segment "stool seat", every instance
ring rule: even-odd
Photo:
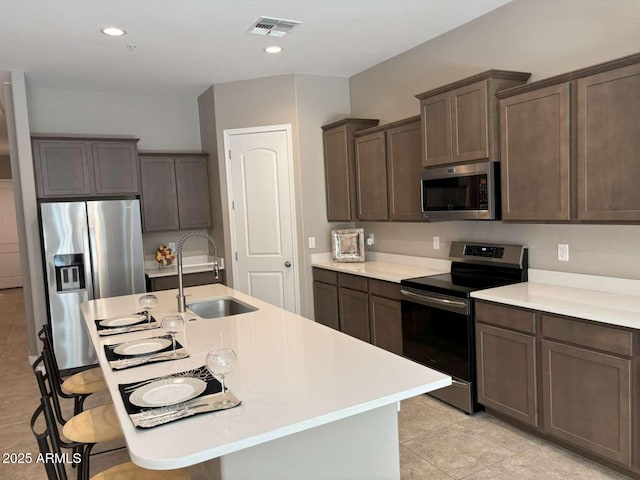
[[[68,394],[90,394],[105,391],[107,388],[102,371],[99,367],[98,367],[82,371],[71,376],[64,380],[62,384],[62,391]]]
[[[137,466],[131,462],[126,462],[110,468],[91,477],[91,480],[189,480],[190,475],[187,469],[167,470],[163,471],[157,470],[147,470]]]
[[[62,434],[69,440],[73,442],[88,443],[95,443],[106,442],[122,438],[123,434],[113,404],[109,404],[90,409],[78,414],[65,423],[62,430]]]

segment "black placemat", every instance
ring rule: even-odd
[[[132,332],[139,330],[143,330],[156,328],[160,328],[160,324],[152,314],[150,317],[151,322],[148,322],[146,318],[141,318],[139,322],[131,323],[128,325],[122,325],[110,327],[100,324],[106,320],[110,320],[110,318],[100,318],[96,320],[96,330],[98,331],[98,335],[105,335],[111,332],[125,333]],[[145,312],[137,312],[130,315],[122,315],[118,317],[113,317],[111,318],[134,317],[139,315],[144,316]]]
[[[175,418],[165,418],[152,424],[143,426],[133,419],[137,417],[139,419],[141,415],[145,416],[145,412],[150,413],[156,411],[170,410],[174,408],[180,409],[180,404],[165,407],[153,408],[143,408],[132,404],[129,400],[135,389],[130,391],[126,388],[141,382],[135,382],[128,384],[119,384],[118,387],[126,410],[136,428],[144,429],[151,428],[176,421],[193,416],[211,412],[216,410],[193,411],[186,415]],[[163,377],[158,377],[150,380],[146,385],[155,381],[176,377],[190,377],[199,378],[206,382],[206,389],[200,394],[187,402],[183,402],[182,405],[192,402],[197,402],[199,398],[220,393],[223,390],[221,384],[211,375],[206,366],[201,366],[199,368]],[[240,405],[243,402],[238,402],[236,406]]]
[[[172,351],[172,344],[160,350],[152,352],[147,353],[143,353],[136,355],[122,355],[118,354],[113,350],[118,346],[129,342],[123,342],[118,344],[104,345],[105,356],[109,362],[118,360],[134,358],[142,356],[151,355],[168,351]],[[172,340],[170,335],[165,335],[163,336],[159,336],[140,339],[134,341],[151,340],[157,338]],[[176,342],[176,350],[177,350],[183,347],[177,339]]]

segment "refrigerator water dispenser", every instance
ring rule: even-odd
[[[61,255],[54,255],[54,262],[56,278],[56,288],[57,292],[76,291],[85,289],[85,282],[84,261],[83,254],[63,254]]]

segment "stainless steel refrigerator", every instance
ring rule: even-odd
[[[89,300],[145,292],[145,286],[140,207],[139,200],[103,200],[95,201],[41,203],[40,208],[45,270],[47,284],[49,318],[52,329],[55,353],[61,370],[67,370],[96,363],[97,359],[81,314],[80,304]]]

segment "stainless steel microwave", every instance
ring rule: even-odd
[[[422,217],[426,220],[495,220],[500,218],[499,162],[485,162],[429,168],[422,171],[421,185]]]

